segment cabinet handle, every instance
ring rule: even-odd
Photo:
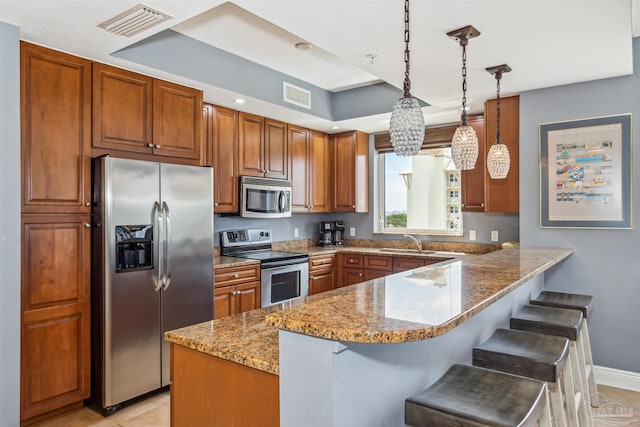
[[[484,203],[480,203],[480,207],[484,207],[485,204]]]
[[[362,277],[364,275],[361,273],[359,273],[359,277]]]
[[[159,144],[156,144],[155,143],[154,148],[158,149],[161,148],[161,145]]]
[[[89,223],[85,223],[84,226],[86,228],[91,228],[91,224]]]
[[[315,280],[317,278],[313,276],[310,276],[311,281],[312,280]]]
[[[233,278],[237,279],[238,277],[239,279],[239,274],[237,273],[236,272],[233,276]]]
[[[349,263],[353,263],[355,261],[353,259],[349,259],[348,261]]]
[[[354,210],[356,206],[354,205],[352,205],[352,207]]]
[[[219,206],[219,203],[214,203],[214,206],[217,207]]]
[[[147,145],[149,148],[153,148],[153,144],[152,143],[148,143]]]
[[[85,206],[88,207],[92,206],[91,205],[91,202],[85,202]]]

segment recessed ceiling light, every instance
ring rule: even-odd
[[[339,126],[335,125],[330,128],[334,130],[341,128]]]
[[[313,46],[311,43],[307,42],[299,42],[295,44],[295,47],[300,50],[311,50]]]
[[[234,98],[234,103],[239,104],[244,104],[245,102],[245,100],[241,98],[236,98],[235,100]]]

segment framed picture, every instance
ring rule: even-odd
[[[553,123],[547,123],[539,125],[540,153],[540,227],[581,228],[632,228],[631,195],[631,114]]]

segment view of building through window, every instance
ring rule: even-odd
[[[449,147],[421,150],[418,155],[410,157],[401,157],[393,153],[379,153],[379,188],[384,188],[384,196],[380,195],[379,212],[385,215],[380,217],[378,227],[380,232],[394,232],[401,233],[405,231],[460,235],[462,231],[462,219],[460,189],[460,171],[455,169],[451,156],[451,151]]]

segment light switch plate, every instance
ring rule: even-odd
[[[496,230],[492,231],[491,232],[491,241],[493,242],[497,242],[499,239],[499,235],[498,231],[494,231]]]
[[[469,233],[469,240],[471,241],[475,241],[477,238],[476,234],[476,230],[470,230]]]
[[[299,230],[298,228],[294,228],[294,237],[299,237]]]
[[[356,232],[355,227],[350,227],[349,229],[349,233],[350,237],[354,237],[356,234]]]

